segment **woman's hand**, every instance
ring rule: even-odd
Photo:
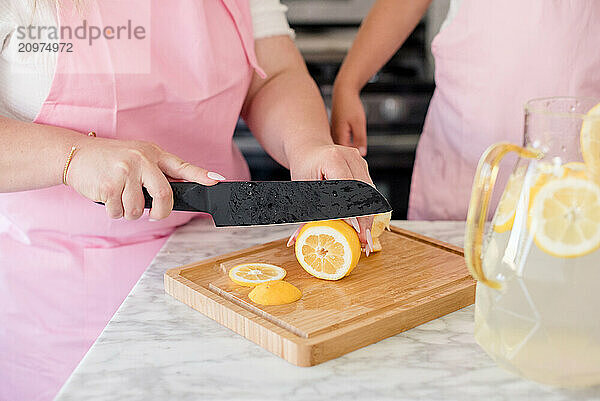
[[[295,157],[290,157],[290,170],[292,180],[349,179],[359,180],[373,185],[368,169],[367,162],[362,158],[357,149],[338,145],[321,145],[305,147],[294,152]],[[355,228],[361,241],[365,246],[367,253],[372,252],[373,243],[370,230],[372,226],[373,216],[349,219],[346,221]],[[292,244],[295,239],[294,234],[287,246]]]
[[[149,217],[155,220],[163,219],[169,215],[173,206],[173,196],[171,187],[167,178],[177,179],[196,182],[205,185],[214,185],[224,178],[216,173],[211,173],[204,169],[190,164],[163,150],[155,144],[139,141],[127,141],[99,138],[90,138],[81,142],[73,158],[67,174],[67,184],[88,199],[104,203],[109,217],[116,219],[123,217],[129,220],[137,219],[143,215],[145,201],[141,187],[145,187],[153,199]]]
[[[360,94],[359,90],[336,84],[333,93],[331,123],[331,130],[333,139],[336,144],[347,146],[351,146],[359,150],[361,156],[367,155],[367,142],[366,117],[363,105],[360,99]]]

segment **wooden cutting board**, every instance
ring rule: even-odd
[[[315,278],[304,271],[295,258],[293,248],[286,248],[287,238],[169,270],[165,275],[165,288],[167,293],[269,351],[298,366],[312,366],[373,343],[470,305],[474,302],[475,285],[464,264],[463,249],[392,226],[392,232],[385,232],[380,238],[384,250],[367,258],[362,256],[358,265],[349,276],[339,281],[326,281]],[[247,298],[251,288],[239,286],[228,280],[228,270],[239,263],[261,262],[279,265],[288,271],[285,279],[300,289],[304,296],[298,301],[288,305],[266,306],[255,304]]]

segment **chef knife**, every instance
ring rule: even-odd
[[[210,213],[217,227],[282,224],[346,218],[389,212],[391,208],[385,197],[372,186],[360,181],[352,180],[330,180],[328,181],[261,181],[221,182],[213,186],[206,186],[189,182],[171,182],[174,200],[173,210]],[[152,199],[144,187],[145,207],[151,208]]]

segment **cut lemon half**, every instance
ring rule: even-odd
[[[328,280],[338,280],[349,274],[357,264],[361,254],[361,244],[357,233],[351,226],[340,220],[333,221],[319,221],[306,224],[299,233],[295,245],[295,251],[296,257],[301,266],[310,274],[318,278]]]
[[[270,282],[262,283],[253,288],[249,295],[250,300],[258,304],[265,305],[280,305],[294,302],[301,298],[302,293],[296,286],[284,281],[272,281]]]
[[[596,181],[600,181],[600,103],[587,112],[582,125],[580,135],[580,142],[582,155],[591,175],[593,176]]]
[[[513,172],[509,178],[504,192],[498,205],[494,222],[494,230],[499,233],[505,232],[512,229],[515,217],[517,206],[523,185],[526,170],[525,166],[521,166]]]
[[[533,234],[536,245],[543,251],[551,255],[559,257],[576,257],[585,255],[594,251],[600,247],[600,187],[591,180],[572,177],[551,180],[541,187],[534,198],[529,212],[530,228]]]
[[[241,264],[234,267],[229,270],[229,278],[235,283],[242,286],[251,287],[270,281],[281,280],[286,276],[286,271],[282,268],[275,265],[263,263],[248,263],[246,264]]]

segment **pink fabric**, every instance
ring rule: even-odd
[[[600,3],[596,0],[559,1],[485,0],[463,0],[455,19],[435,37],[432,46],[436,67],[436,90],[432,99],[417,153],[410,198],[409,218],[431,220],[465,220],[473,178],[479,157],[489,145],[502,141],[523,144],[523,106],[528,99],[551,96],[600,96]],[[498,187],[502,188],[510,168],[504,168]],[[494,211],[501,191],[497,190],[490,210]]]
[[[151,141],[186,160],[222,174],[229,179],[249,179],[249,173],[242,155],[232,142],[232,135],[254,71],[263,74],[256,61],[249,9],[247,1],[217,0],[153,0],[149,1],[107,1],[94,3],[85,16],[89,24],[104,26],[148,11],[138,7],[151,7],[149,74],[126,74],[118,72],[119,66],[145,67],[140,41],[98,41],[92,46],[75,44],[76,53],[59,55],[57,70],[50,93],[37,119],[37,123],[60,126],[83,132],[94,129],[100,137]],[[104,208],[80,196],[71,188],[58,186],[41,190],[0,195],[0,400],[48,400],[53,397],[106,324],[175,227],[188,222],[195,214],[175,213],[161,222],[149,222],[146,213],[139,221],[112,220],[107,217]],[[69,1],[63,1],[60,17],[62,25],[81,25],[81,16],[71,10]]]

